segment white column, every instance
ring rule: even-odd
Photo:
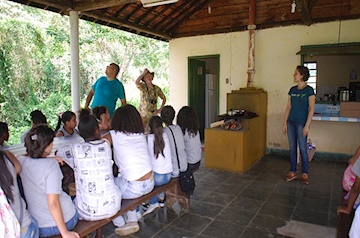
[[[80,86],[79,79],[79,15],[77,11],[70,11],[70,37],[71,59],[71,85],[72,107],[72,111],[76,113],[80,110],[80,89],[79,84]]]

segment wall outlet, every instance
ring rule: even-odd
[[[226,84],[229,84],[229,78],[226,78]]]

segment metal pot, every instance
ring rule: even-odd
[[[342,101],[349,101],[349,90],[341,90],[339,96],[339,100]]]
[[[226,113],[230,116],[236,115],[235,114],[236,112],[231,109]]]

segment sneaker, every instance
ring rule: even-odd
[[[161,200],[159,199],[158,201],[159,205],[161,208],[165,207],[165,199]]]
[[[289,182],[293,180],[297,179],[297,177],[296,173],[290,171],[286,177],[285,176],[285,180]]]
[[[143,202],[142,205],[143,211],[147,211],[150,205],[148,201],[147,202]]]
[[[164,198],[162,199],[158,198],[158,202],[161,208],[165,207],[166,196],[164,193]]]
[[[301,177],[301,183],[306,185],[310,184],[309,183],[308,175],[305,173],[303,173]]]
[[[128,223],[127,223],[123,226],[116,228],[115,231],[116,234],[122,236],[126,236],[134,233],[138,231],[139,231],[140,228],[137,222],[130,222]]]
[[[157,209],[161,207],[160,206],[159,203],[154,203],[156,204],[150,204],[150,207],[149,205],[148,210],[143,213],[143,216],[145,216],[151,213]]]

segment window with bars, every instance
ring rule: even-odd
[[[308,85],[312,87],[313,87],[315,93],[316,95],[316,88],[317,72],[317,62],[305,62],[304,65],[305,66],[309,69],[310,76],[307,82]]]

